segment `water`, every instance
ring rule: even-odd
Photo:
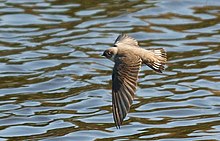
[[[189,0],[181,1],[175,0],[123,1],[90,1],[22,0],[1,0],[0,5],[0,113],[0,140],[40,140],[44,141],[65,140],[155,140],[164,141],[219,140],[220,136],[220,47],[220,1],[214,0]],[[140,74],[137,93],[131,109],[120,130],[116,129],[113,122],[111,107],[111,75],[113,63],[100,56],[105,49],[111,46],[118,35],[123,32],[127,33],[137,39],[141,47],[148,48],[163,47],[168,53],[168,62],[165,73],[161,74],[155,73],[146,66],[142,67]]]

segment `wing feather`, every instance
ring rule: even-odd
[[[136,47],[138,47],[138,43],[136,39],[135,41],[135,39],[131,37],[126,34],[122,34],[120,35],[119,35],[114,43],[114,47],[115,45],[116,47],[120,44],[125,44],[130,45]]]
[[[118,57],[115,64],[113,71],[112,80],[112,97],[113,111],[113,115],[116,127],[119,129],[123,121],[130,109],[130,107],[132,103],[136,89],[138,74],[140,68],[142,63],[141,59],[137,56],[131,58],[133,59],[131,60],[130,58],[126,57],[121,57],[123,58]]]

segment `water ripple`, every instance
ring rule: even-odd
[[[157,140],[161,141],[184,140],[219,140],[220,136],[219,123],[220,100],[219,95],[220,66],[219,33],[220,29],[219,18],[220,2],[216,0],[198,1],[189,0],[183,1],[170,0],[152,1],[107,1],[103,2],[99,1],[85,2],[81,1],[31,0],[5,0],[0,3],[0,76],[1,80],[0,89],[0,140],[86,140]],[[101,57],[102,52],[113,44],[116,37],[122,32],[127,33],[137,39],[142,48],[158,48],[163,47],[168,53],[168,64],[163,74],[157,74],[144,65],[141,70],[138,82],[138,88],[133,105],[120,130],[116,129],[113,122],[111,104],[111,77],[113,62]]]

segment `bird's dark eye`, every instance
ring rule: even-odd
[[[111,52],[107,52],[108,55],[111,55]]]

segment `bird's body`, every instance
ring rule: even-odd
[[[103,56],[115,62],[112,75],[112,97],[113,115],[116,126],[116,127],[120,128],[120,124],[121,125],[123,120],[126,116],[129,111],[131,105],[133,100],[136,89],[138,76],[139,71],[142,64],[145,64],[157,72],[161,73],[164,69],[164,65],[166,62],[166,53],[163,48],[156,49],[152,49],[146,50],[138,46],[138,42],[134,39],[125,34],[121,34],[123,35],[119,35],[114,44],[114,47],[112,47],[104,51]]]

